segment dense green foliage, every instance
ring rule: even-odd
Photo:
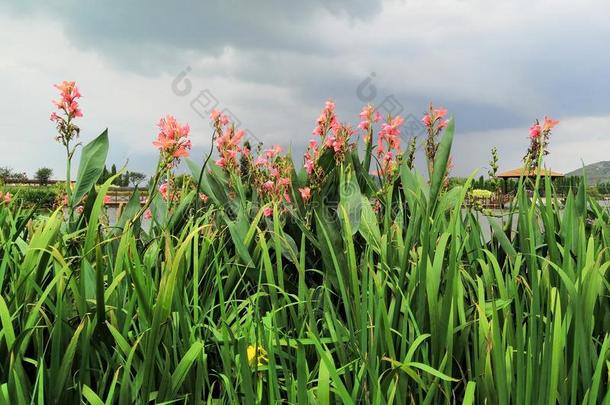
[[[296,190],[307,180],[303,172],[292,172],[291,207],[287,211],[260,202],[247,173],[233,177],[211,162],[207,171],[190,161],[194,179],[183,184],[179,201],[166,202],[151,188],[153,220],[143,227],[137,192],[114,226],[105,225],[103,199],[113,180],[112,176],[95,192],[107,151],[107,137],[101,136],[86,148],[71,203],[74,207],[87,190],[90,194],[81,216],[66,220],[60,211],[36,219],[16,203],[0,207],[0,403],[56,403],[127,404],[178,400],[190,403],[424,403],[539,404],[608,402],[610,303],[607,271],[610,264],[610,218],[608,212],[586,196],[584,186],[568,191],[564,210],[553,196],[550,179],[537,178],[532,186],[520,180],[510,214],[491,222],[492,239],[487,237],[476,212],[462,209],[471,182],[445,190],[443,184],[454,128],[450,123],[438,149],[430,185],[404,162],[391,180],[370,176],[355,151],[339,162],[330,155],[319,158],[325,174],[320,191],[305,203]],[[546,200],[525,191],[545,189]],[[195,196],[203,191],[210,199],[202,205]],[[188,189],[198,178],[203,173],[200,190]],[[273,209],[270,217],[263,216],[265,207]]]
[[[28,208],[53,209],[57,206],[58,199],[61,194],[61,189],[56,185],[54,186],[37,187],[35,186],[13,186],[5,187],[4,190],[9,192],[14,195],[16,203]]]

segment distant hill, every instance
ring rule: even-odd
[[[610,182],[610,161],[603,161],[583,166],[586,174],[587,182],[590,184],[594,184]],[[583,172],[583,167],[565,174],[567,176],[582,176]]]

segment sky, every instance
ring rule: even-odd
[[[404,139],[417,135],[423,143],[420,120],[429,103],[448,109],[455,118],[456,131],[453,149],[454,175],[486,174],[492,146],[498,147],[501,171],[518,167],[528,145],[528,130],[534,119],[549,116],[561,121],[552,134],[547,166],[563,173],[587,164],[610,159],[610,54],[606,51],[610,38],[610,2],[599,0],[570,1],[394,0],[317,0],[299,3],[282,0],[152,1],[0,1],[0,81],[3,95],[0,99],[0,165],[31,175],[41,166],[52,167],[56,178],[63,178],[65,151],[54,140],[55,127],[49,119],[56,92],[52,85],[65,80],[76,80],[82,93],[81,141],[86,143],[108,127],[110,139],[109,163],[150,174],[156,166],[157,152],[152,146],[159,118],[169,113],[192,127],[193,159],[200,162],[209,149],[211,132],[207,116],[212,106],[231,114],[252,139],[291,149],[297,165],[325,100],[335,100],[340,121],[357,124],[360,109],[369,102],[382,111],[405,116]]]

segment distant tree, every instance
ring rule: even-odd
[[[14,172],[11,168],[7,167],[0,167],[0,178],[3,182],[10,181],[15,182],[24,181],[28,180],[26,173],[20,173]]]
[[[141,183],[146,180],[147,176],[145,174],[138,172],[129,172],[128,175],[129,182],[134,186],[135,186]]]
[[[0,180],[2,180],[4,182],[9,179],[10,179],[13,173],[12,169],[8,167],[0,167]]]
[[[47,185],[53,174],[53,170],[50,168],[46,167],[42,167],[37,170],[34,177],[38,181],[40,185]]]
[[[105,164],[101,175],[99,179],[98,180],[98,184],[103,184],[109,177],[109,172],[106,166]]]
[[[115,164],[112,164],[109,175],[109,179],[110,177],[114,177],[117,173],[117,169]],[[117,186],[121,186],[122,182],[122,180],[119,175],[119,177],[114,179],[112,183],[112,184]]]

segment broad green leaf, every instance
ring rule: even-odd
[[[79,167],[74,190],[72,194],[71,206],[74,207],[78,204],[85,194],[89,192],[94,187],[101,175],[106,161],[109,147],[107,128],[101,134],[82,149]]]

